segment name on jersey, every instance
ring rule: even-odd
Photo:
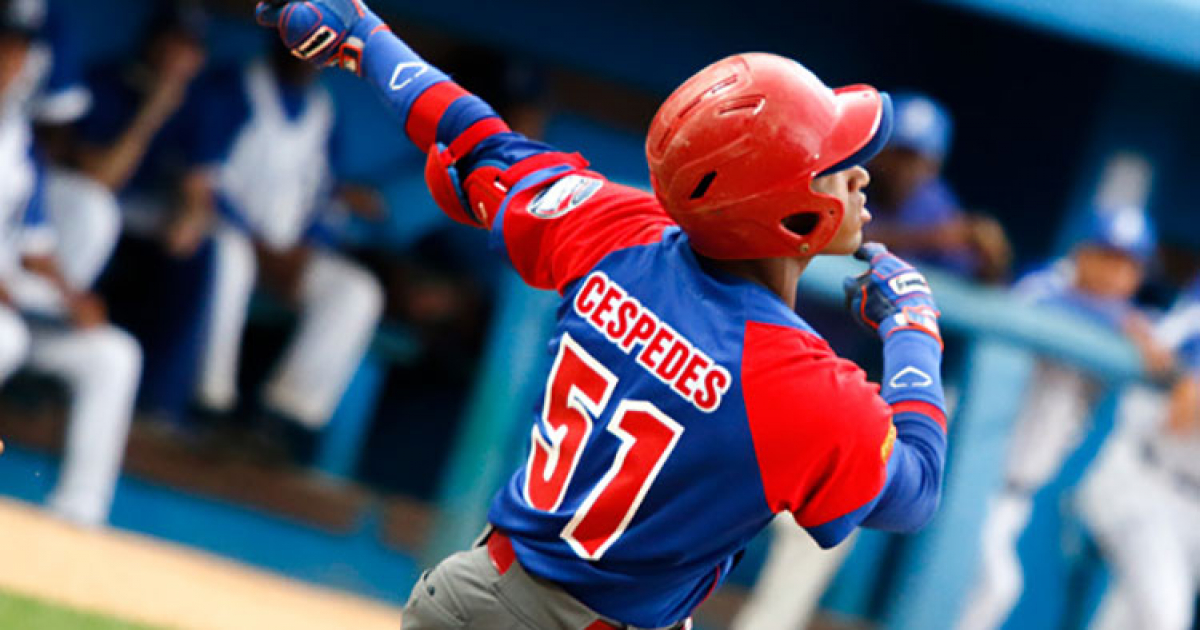
[[[635,357],[639,364],[676,393],[702,411],[708,413],[717,409],[732,383],[729,371],[714,361],[687,339],[682,336],[603,273],[594,271],[585,280],[573,303],[574,311],[597,331],[627,354]]]

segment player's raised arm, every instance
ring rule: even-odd
[[[847,305],[855,320],[878,335],[884,344],[884,370],[880,395],[890,408],[895,434],[885,487],[873,501],[840,523],[834,523],[812,533],[819,539],[822,533],[838,536],[837,530],[857,520],[863,526],[894,531],[912,531],[924,526],[936,511],[940,498],[946,451],[946,411],[940,374],[942,348],[937,309],[927,282],[920,272],[876,243],[867,243],[855,255],[871,264],[868,272],[846,282]]]
[[[488,104],[450,80],[448,76],[419,57],[359,0],[277,0],[258,4],[258,22],[278,30],[286,46],[297,56],[323,66],[337,66],[359,75],[373,86],[403,124],[407,137],[428,156],[425,175],[430,192],[441,209],[454,221],[491,230],[493,247],[504,252],[520,275],[532,286],[562,291],[613,250],[656,241],[671,222],[649,194],[608,182],[601,176],[586,169],[588,163],[578,155],[563,153],[511,131]]]
[[[277,0],[259,3],[256,16],[261,24],[278,29],[283,42],[296,56],[321,66],[336,66],[360,76],[374,86],[404,124],[406,135],[425,153],[436,143],[448,147],[457,142],[458,154],[463,155],[489,135],[509,130],[491,107],[453,82],[447,75],[421,58],[396,36],[384,22],[359,0],[322,0],[302,2]]]

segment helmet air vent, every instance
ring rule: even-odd
[[[717,175],[717,171],[711,171],[704,176],[690,195],[689,199],[694,200],[702,198],[706,193]]]

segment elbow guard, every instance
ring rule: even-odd
[[[511,164],[488,160],[478,163],[467,173],[460,173],[456,164],[481,142],[496,133],[508,130],[499,119],[488,119],[476,124],[448,147],[434,145],[429,152],[425,169],[426,184],[439,208],[454,221],[474,227],[490,228],[509,192],[524,178],[544,169],[564,166],[573,169],[583,169],[589,165],[580,155],[555,152],[537,152]],[[481,128],[480,133],[475,133],[475,128]]]
[[[443,212],[454,221],[476,227],[483,227],[490,223],[488,217],[479,215],[471,207],[467,188],[461,180],[455,165],[484,140],[492,135],[509,131],[507,125],[499,118],[486,118],[475,123],[448,146],[435,143],[430,147],[424,171],[426,183],[435,202]],[[489,169],[481,168],[469,175],[468,180],[479,180],[477,176]],[[481,203],[481,208],[486,212],[487,205]],[[496,190],[502,200],[504,194]]]

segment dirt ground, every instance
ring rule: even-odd
[[[25,504],[0,499],[0,588],[77,608],[156,626],[193,630],[325,630],[345,628],[360,630],[399,630],[400,609],[382,603],[301,583],[199,552],[146,537],[114,530],[86,531],[62,523]]]

